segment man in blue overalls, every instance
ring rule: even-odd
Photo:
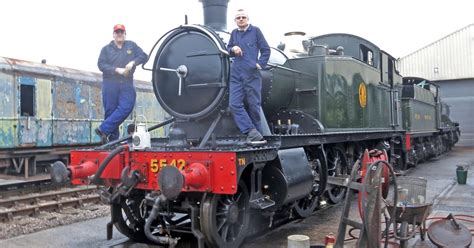
[[[104,121],[95,131],[101,138],[102,144],[119,138],[119,132],[118,128],[133,110],[136,98],[136,94],[133,82],[133,74],[137,65],[147,62],[148,57],[138,45],[132,41],[126,40],[126,31],[124,25],[118,24],[113,27],[113,36],[114,40],[102,48],[98,61],[98,67],[103,72],[102,95],[104,110]]]
[[[242,133],[247,135],[247,142],[263,141],[261,121],[260,119],[261,101],[261,93],[262,83],[260,70],[266,66],[270,56],[270,48],[259,28],[249,24],[249,19],[247,13],[241,9],[235,14],[235,21],[238,27],[232,31],[227,49],[231,56],[235,56],[231,70],[229,105],[235,121],[238,127]]]

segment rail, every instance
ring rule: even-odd
[[[0,199],[0,222],[6,222],[10,221],[17,216],[25,216],[36,215],[43,211],[55,211],[59,212],[66,207],[81,207],[86,203],[96,202],[97,204],[100,200],[100,196],[96,192],[97,188],[85,187],[81,187],[77,188],[67,188],[56,191],[54,191],[17,197],[13,197],[9,199]]]
[[[0,185],[0,199],[4,199],[9,197],[29,194],[34,193],[43,192],[60,188],[60,186],[52,184],[50,179],[41,179],[39,180],[35,180],[18,182],[9,184],[4,184]]]

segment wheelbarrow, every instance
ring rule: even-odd
[[[396,230],[394,233],[395,238],[400,241],[400,247],[407,248],[408,240],[415,237],[417,227],[419,230],[421,240],[425,240],[426,220],[431,211],[432,203],[426,203],[426,188],[427,180],[423,178],[413,177],[397,177],[397,194],[398,202],[395,204],[388,202],[386,204],[389,214],[393,214],[393,208],[396,208],[395,215],[390,217],[394,219]]]

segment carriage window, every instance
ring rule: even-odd
[[[23,116],[34,116],[34,89],[35,89],[33,85],[23,85],[22,83],[20,90],[20,115]]]
[[[374,62],[373,61],[373,51],[364,45],[360,45],[360,59],[368,64],[373,66]]]

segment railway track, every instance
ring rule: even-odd
[[[30,194],[22,196],[11,197],[7,199],[0,199],[0,222],[7,222],[13,220],[14,217],[19,216],[27,216],[36,215],[43,211],[53,211],[60,212],[63,208],[70,207],[81,207],[85,204],[94,202],[96,203],[100,202],[100,198],[95,187],[76,187],[74,188],[64,188],[52,191]]]
[[[61,188],[61,186],[52,184],[51,180],[48,178],[44,179],[34,180],[17,182],[13,183],[3,184],[0,185],[0,199],[5,199],[14,196],[25,195],[35,193],[40,193]]]

